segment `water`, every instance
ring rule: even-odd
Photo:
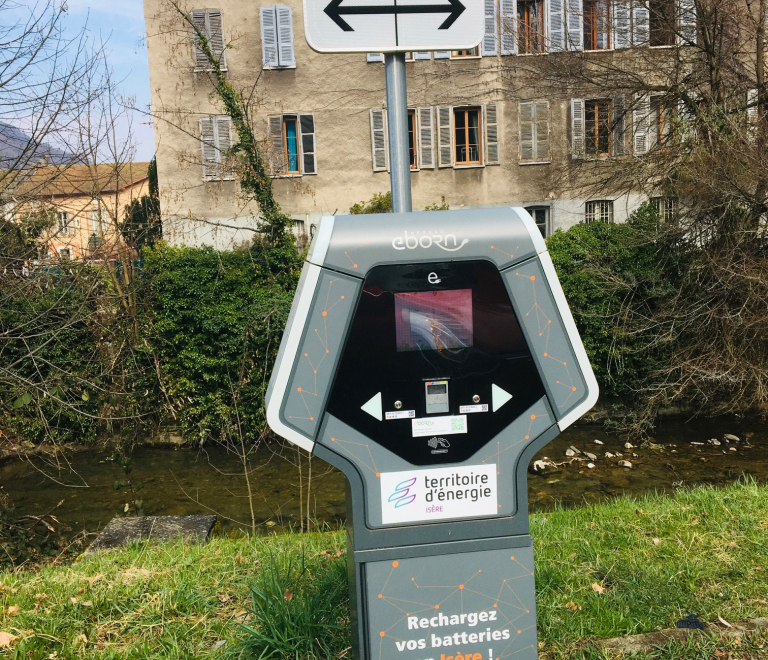
[[[0,483],[20,515],[41,515],[53,511],[66,535],[97,532],[113,517],[122,512],[126,503],[135,499],[143,500],[145,515],[181,515],[217,512],[226,531],[251,526],[251,512],[242,463],[237,455],[213,446],[203,451],[181,448],[139,447],[131,455],[131,471],[128,477],[109,451],[88,449],[56,461],[38,458],[30,461],[9,461],[0,466]],[[529,474],[529,497],[531,510],[547,510],[559,503],[569,506],[604,500],[625,493],[638,495],[648,492],[673,492],[675,488],[700,484],[724,484],[748,475],[763,483],[768,482],[768,426],[755,422],[696,420],[690,423],[667,422],[658,427],[653,447],[625,449],[623,440],[606,432],[602,426],[583,425],[570,429],[538,453],[534,460],[546,457],[563,465],[544,475]],[[279,455],[262,446],[248,461],[254,516],[258,531],[276,531],[298,526],[300,518],[299,478],[295,452],[288,450]],[[333,527],[343,523],[345,514],[344,477],[318,459],[313,460],[309,510],[312,517]],[[587,461],[572,460],[564,455],[569,446],[598,455],[594,469],[587,468]],[[740,436],[741,443],[717,446],[689,444],[717,437],[722,442],[725,432]],[[604,459],[605,452],[620,453],[634,465],[630,470],[616,465],[620,458]],[[129,479],[138,491],[133,496],[127,487],[115,491],[113,483]],[[307,461],[302,464],[304,485],[307,479]],[[306,488],[301,499],[307,507]]]

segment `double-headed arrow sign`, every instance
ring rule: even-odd
[[[465,7],[460,0],[448,0],[448,4],[393,5],[376,5],[358,6],[351,5],[343,6],[344,0],[333,0],[325,7],[324,11],[344,32],[351,32],[355,30],[341,17],[345,15],[368,15],[448,13],[448,16],[438,29],[444,30],[450,28],[459,17],[465,11]]]

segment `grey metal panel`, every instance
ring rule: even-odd
[[[387,548],[376,548],[351,552],[355,562],[371,562],[413,557],[430,556],[438,554],[450,554],[509,548],[528,547],[532,545],[532,537],[525,535],[473,539],[434,544],[402,546]]]
[[[366,602],[372,629],[368,633],[368,657],[383,660],[422,660],[460,653],[465,657],[518,658],[529,660],[537,659],[537,645],[533,547],[524,547],[445,555],[440,555],[365,563]]]
[[[281,412],[282,422],[314,438],[325,406],[325,402],[335,369],[340,357],[340,351],[346,331],[350,321],[361,285],[360,280],[323,269],[317,284],[315,298],[308,316],[304,334],[295,359]]]
[[[387,215],[384,222],[381,215],[335,216],[331,242],[322,265],[363,278],[372,267],[381,264],[412,263],[461,259],[489,259],[501,269],[535,255],[536,249],[530,234],[520,215],[525,210],[510,208],[494,208],[473,210],[422,212]]]
[[[561,419],[588,398],[587,384],[579,366],[577,358],[538,260],[533,259],[508,269],[502,273],[529,347],[540,372],[557,420]]]

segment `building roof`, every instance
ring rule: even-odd
[[[147,179],[149,162],[128,162],[116,164],[54,166],[38,167],[14,192],[14,196],[31,196],[35,197],[93,195],[117,192]]]

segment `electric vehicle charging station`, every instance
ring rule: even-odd
[[[494,660],[513,657],[529,660],[537,657],[533,548],[528,526],[527,467],[533,454],[595,405],[598,386],[541,235],[528,213],[519,207],[490,209],[324,217],[317,228],[304,268],[267,394],[267,420],[275,432],[341,470],[347,479],[347,534],[354,653],[360,660]]]

